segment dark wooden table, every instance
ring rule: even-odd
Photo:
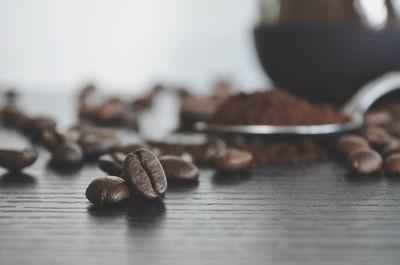
[[[212,170],[202,170],[199,186],[170,187],[163,203],[144,206],[134,204],[111,210],[101,210],[93,208],[84,196],[86,187],[92,179],[104,174],[94,166],[87,166],[81,171],[66,175],[59,174],[46,167],[49,154],[42,150],[38,161],[19,178],[8,175],[2,170],[0,180],[0,264],[218,264],[400,264],[400,179],[377,176],[358,178],[346,176],[343,168],[333,162],[323,162],[308,166],[276,166],[252,171],[247,177],[231,178],[215,175]],[[73,116],[72,107],[65,98],[45,96],[46,102],[55,107],[52,112],[64,122]],[[0,144],[4,146],[27,144],[23,138],[2,128]],[[43,105],[43,97],[33,97],[25,100],[30,109],[51,108]]]

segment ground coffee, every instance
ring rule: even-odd
[[[239,125],[254,125],[258,124],[263,125],[313,125],[335,123],[343,123],[350,119],[328,106],[318,106],[310,103],[283,90],[271,90],[249,94],[241,93],[231,97],[220,106],[212,118],[211,123]]]

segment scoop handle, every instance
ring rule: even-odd
[[[341,111],[348,115],[357,113],[363,115],[369,108],[374,102],[384,95],[390,92],[395,90],[400,89],[400,72],[390,72],[368,83],[361,88],[344,106]]]

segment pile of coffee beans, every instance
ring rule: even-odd
[[[108,165],[107,169],[110,169],[110,165],[114,165],[117,170],[112,173],[119,173],[119,176],[114,176],[96,179],[90,183],[87,189],[86,194],[87,199],[93,203],[100,206],[118,203],[131,197],[144,200],[162,199],[167,189],[167,179],[163,167],[155,154],[146,149],[139,149],[134,152],[126,155],[121,167],[120,161],[117,159],[105,160],[104,157],[99,161],[99,165],[107,161]]]
[[[400,175],[400,138],[390,133],[383,127],[371,126],[367,125],[359,135],[345,135],[339,138],[336,143],[336,148],[337,152],[346,158],[346,164],[350,171],[354,172],[361,175],[367,175],[384,171],[388,175]]]

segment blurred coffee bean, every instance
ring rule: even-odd
[[[132,193],[144,199],[157,199],[162,197],[166,191],[167,187],[167,180],[162,166],[155,154],[148,150],[144,149],[140,149],[132,153],[128,154],[124,163],[123,177],[126,181]]]
[[[252,154],[248,151],[231,148],[221,150],[217,152],[213,159],[213,163],[216,168],[220,171],[225,172],[231,172],[243,170],[249,168],[252,162],[253,158]]]
[[[400,153],[394,153],[386,158],[384,164],[385,162],[385,169],[386,173],[391,174],[396,174],[396,175],[400,174]]]
[[[56,147],[52,155],[52,162],[55,166],[62,167],[67,167],[78,166],[82,164],[84,160],[84,155],[82,149],[79,144],[74,141],[66,141]]]
[[[382,166],[383,162],[381,155],[377,152],[373,150],[369,149],[358,149],[351,153],[348,158],[347,163],[348,168],[354,172],[359,174],[362,175],[366,175],[374,173],[380,170]]]
[[[161,90],[162,92],[163,86],[161,85],[157,85],[152,88],[152,90],[147,95],[140,97],[137,98],[133,100],[132,105],[135,110],[144,110],[149,108],[152,106],[154,99]]]
[[[4,125],[18,129],[21,129],[25,127],[29,120],[28,116],[21,110],[17,107],[13,105],[11,105],[3,108],[0,113],[1,118]]]
[[[35,137],[40,138],[42,134],[43,131],[48,130],[54,130],[56,126],[56,122],[51,118],[42,116],[37,116],[39,117],[30,118],[26,124],[24,130],[24,131],[32,137]]]
[[[79,142],[81,146],[86,158],[91,159],[96,158],[103,154],[111,152],[119,146],[119,141],[113,133],[109,132],[101,131],[96,132],[91,132],[85,133],[80,137]]]
[[[160,161],[165,173],[168,183],[172,182],[174,183],[197,182],[200,174],[199,169],[192,163],[186,161],[179,157],[175,156],[160,156]]]
[[[130,198],[130,192],[128,187],[124,179],[118,177],[112,176],[106,176],[108,177],[97,178],[92,181],[89,185],[86,190],[86,197],[89,201],[95,205],[100,206],[104,206],[116,204],[121,202],[129,198]]]
[[[386,130],[380,127],[367,127],[365,130],[365,136],[369,142],[371,146],[379,150],[381,150],[387,146],[391,141],[392,143],[393,138]]]
[[[383,110],[379,111],[372,111],[367,113],[364,118],[364,124],[367,126],[378,126],[387,124],[391,122],[392,120],[392,116],[390,112]]]
[[[100,156],[97,163],[100,169],[107,173],[107,174],[115,176],[119,176],[122,174],[123,170],[123,165],[125,158],[126,160],[126,155],[122,153],[114,153],[110,154],[107,154]]]
[[[32,149],[16,150],[4,149],[0,149],[0,166],[10,171],[19,171],[33,164],[36,160],[38,156],[37,152],[36,151]]]
[[[383,149],[382,154],[385,157],[387,157],[391,155],[392,154],[396,153],[400,153],[400,142],[398,140],[394,140],[391,142]]]
[[[63,143],[64,139],[62,135],[60,134],[55,130],[44,130],[42,133],[41,139],[41,143],[43,144],[45,148],[51,151],[54,151],[57,147]]]
[[[356,135],[344,135],[339,138],[336,144],[336,148],[341,154],[346,155],[347,155],[358,149],[363,148],[369,148],[369,144],[367,140],[364,138],[360,136]]]
[[[123,110],[123,104],[121,100],[117,98],[111,98],[98,107],[96,109],[94,113],[94,117],[93,117],[96,121],[97,123],[106,125],[115,124],[119,122],[120,117]]]

